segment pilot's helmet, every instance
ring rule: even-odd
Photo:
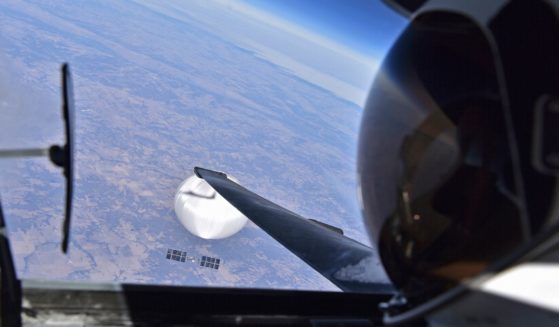
[[[534,238],[557,224],[559,209],[557,178],[559,174],[559,30],[555,13],[547,2],[510,1],[491,13],[467,13],[456,10],[427,10],[413,14],[410,23],[388,53],[372,86],[363,116],[360,134],[358,166],[361,205],[370,236],[376,243],[385,269],[392,282],[412,305],[424,302],[484,272],[498,269]]]

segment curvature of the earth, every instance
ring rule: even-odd
[[[2,122],[1,147],[40,146],[62,141],[61,122],[59,118],[59,62],[69,62],[74,73],[76,104],[76,182],[70,256],[62,256],[59,246],[63,191],[62,176],[43,158],[0,163],[0,189],[19,275],[26,278],[133,282],[159,284],[336,290],[334,286],[251,223],[236,235],[224,240],[206,241],[189,234],[177,220],[173,211],[173,197],[177,186],[199,166],[231,173],[246,187],[295,212],[342,228],[348,236],[367,243],[355,197],[355,153],[360,107],[272,62],[261,53],[207,23],[222,16],[234,21],[235,15],[200,5],[184,12],[156,10],[152,6],[133,2],[56,1],[31,3],[7,0],[0,2],[0,111],[8,118]],[[200,268],[192,264],[170,261],[164,258],[168,248],[177,248],[195,256],[221,257],[223,264],[218,271]]]

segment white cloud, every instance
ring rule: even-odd
[[[374,257],[370,256],[363,259],[355,265],[349,265],[340,269],[334,274],[334,278],[335,278],[341,281],[359,282],[366,283],[385,283],[388,279],[378,262]]]

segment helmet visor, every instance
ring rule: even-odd
[[[521,209],[523,200],[518,191],[518,173],[513,161],[511,140],[491,48],[478,27],[464,17],[432,14],[411,24],[398,41],[383,64],[370,93],[362,121],[359,150],[359,169],[362,206],[372,237],[376,240],[388,275],[410,301],[420,302],[452,287],[463,280],[477,275],[521,243],[527,234]],[[445,28],[437,29],[443,23]]]

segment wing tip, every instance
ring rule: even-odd
[[[193,169],[194,172],[197,177],[200,178],[204,179],[204,176],[207,174],[215,174],[222,177],[227,178],[227,174],[226,174],[222,172],[212,170],[196,166]]]

